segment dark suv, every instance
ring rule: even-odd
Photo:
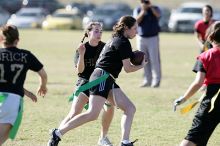
[[[51,13],[53,13],[56,9],[61,8],[64,6],[61,4],[56,0],[23,0],[23,7],[39,7],[43,8],[47,10]]]
[[[83,27],[85,28],[86,25],[91,21],[98,21],[102,23],[103,23],[103,28],[106,30],[112,30],[112,29],[114,25],[118,20],[121,16],[128,15],[132,15],[132,11],[129,5],[122,3],[107,3],[100,5],[97,7],[92,11],[87,13],[87,14],[83,19]]]
[[[95,4],[89,3],[82,3],[74,2],[72,3],[71,3],[67,5],[66,4],[66,8],[72,8],[70,9],[74,8],[78,8],[83,14],[84,15],[89,11],[91,11],[96,7]]]
[[[0,6],[6,10],[10,13],[12,14],[13,13],[17,12],[22,6],[22,0],[0,0]]]

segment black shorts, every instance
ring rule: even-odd
[[[87,81],[89,80],[82,78],[79,77],[76,84],[76,89],[89,82]],[[89,97],[89,89],[82,92],[83,93]]]
[[[112,78],[114,77],[109,76],[106,80],[95,86],[90,89],[90,95],[98,95],[104,97],[106,100],[108,97],[109,91],[114,88],[121,88],[115,83],[115,79]],[[95,69],[90,77],[90,81],[92,81],[100,77],[105,74],[107,73],[104,70],[100,69]]]
[[[187,135],[185,138],[187,140],[191,141],[197,145],[198,146],[206,146],[209,139],[214,130],[220,121],[220,93],[218,96],[216,100],[214,105],[214,109],[210,112],[209,111],[211,107],[211,100],[215,95],[218,91],[220,87],[220,84],[211,84],[213,85],[208,85],[206,93],[206,95],[202,101],[199,108],[198,109],[193,120],[192,126]]]

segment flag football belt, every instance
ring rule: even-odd
[[[7,96],[6,94],[2,94],[1,92],[0,97],[0,103],[3,103],[5,100]]]
[[[23,98],[20,98],[20,103],[18,111],[18,114],[15,122],[13,126],[10,131],[9,136],[10,139],[14,140],[18,131],[19,128],[22,120],[23,110]],[[5,101],[8,96],[8,94],[2,94],[1,92],[0,97],[0,103],[3,103]]]
[[[102,70],[106,73],[105,74],[96,79],[81,86],[75,91],[71,97],[69,97],[69,101],[72,101],[74,98],[75,95],[77,97],[80,93],[81,92],[82,92],[91,88],[99,84],[104,81],[110,76],[115,80],[115,78],[109,73],[100,68],[98,68],[96,69]]]
[[[219,89],[215,96],[211,99],[211,107],[209,111],[210,112],[214,109],[214,105],[217,98],[220,92],[220,89]]]
[[[9,138],[13,140],[14,139],[15,139],[17,133],[21,123],[23,115],[23,101],[24,103],[22,96],[20,99],[20,102],[18,114],[15,122],[11,130],[10,129]]]

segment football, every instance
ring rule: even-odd
[[[134,65],[141,65],[142,61],[143,61],[145,53],[141,51],[137,50],[132,52],[134,53],[133,54],[131,58],[131,63]]]

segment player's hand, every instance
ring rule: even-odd
[[[144,67],[148,62],[145,55],[144,54],[144,58],[141,65]]]
[[[37,94],[43,97],[46,95],[47,91],[47,87],[46,86],[42,86],[42,85],[38,88],[37,93]]]
[[[148,4],[145,4],[147,8],[151,8],[152,6],[152,2],[151,4],[150,0]]]
[[[86,44],[81,43],[78,48],[79,55],[84,55],[86,50],[85,45]]]
[[[173,104],[173,110],[176,111],[177,106],[184,103],[186,100],[183,96],[181,96],[175,100]]]
[[[37,96],[31,92],[26,90],[25,93],[26,96],[30,98],[33,102],[37,102]]]

